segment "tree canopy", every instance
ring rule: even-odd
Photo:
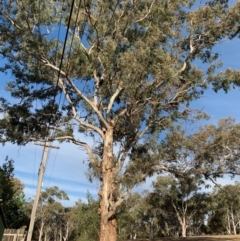
[[[240,190],[240,183],[235,181],[235,185],[231,185],[229,184],[217,189],[216,188],[212,194],[213,198],[213,200],[211,214],[209,217],[208,223],[209,229],[212,233],[224,233],[236,235],[238,232],[239,234],[240,214],[239,210],[240,204],[239,194]]]
[[[58,236],[61,241],[65,237],[66,240],[68,237],[65,227],[66,224],[64,218],[67,217],[67,208],[63,207],[63,205],[59,202],[62,200],[69,200],[68,196],[63,190],[59,190],[57,186],[46,188],[46,190],[41,192],[40,199],[38,206],[37,213],[37,218],[38,240],[41,241],[44,236],[44,240],[48,240],[57,239]]]
[[[20,1],[2,0],[0,4],[0,55],[5,59],[1,71],[11,74],[11,80],[7,84],[6,88],[16,100],[15,102],[1,98],[1,111],[4,115],[0,122],[0,136],[3,143],[9,141],[13,143],[21,144],[40,139],[70,141],[86,150],[89,157],[89,165],[95,175],[103,182],[99,192],[101,224],[100,241],[116,240],[116,211],[135,184],[144,180],[146,176],[158,172],[165,171],[165,164],[154,168],[157,161],[165,160],[160,157],[153,158],[154,152],[147,151],[152,140],[161,140],[165,132],[179,121],[205,117],[201,112],[192,110],[188,105],[194,100],[200,98],[206,88],[213,86],[214,90],[223,89],[228,92],[232,84],[239,85],[240,71],[230,69],[220,72],[221,63],[218,53],[214,53],[213,48],[226,39],[232,39],[239,36],[240,10],[239,1],[232,5],[226,0],[211,0],[200,3],[196,1],[176,0],[137,0],[106,1],[84,0],[67,1],[45,0],[40,1],[24,0]],[[142,165],[138,165],[137,178],[132,170],[136,161]],[[62,37],[62,29],[67,29],[66,42]],[[93,138],[89,143],[79,132]],[[115,144],[117,150],[113,152]]]

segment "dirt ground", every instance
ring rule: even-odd
[[[151,239],[138,239],[134,241],[240,241],[240,235],[219,235],[217,236],[206,236],[192,237],[188,237],[182,238],[184,237],[167,238]],[[128,241],[130,241],[129,239]]]

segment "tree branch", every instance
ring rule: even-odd
[[[114,203],[109,200],[111,206],[111,210],[108,213],[104,218],[104,221],[106,224],[108,220],[115,214],[116,210],[121,204],[124,200],[124,198],[128,195],[129,195],[131,190],[129,188],[124,194],[120,195],[120,196],[116,202],[114,202]],[[110,197],[111,199],[111,194]]]
[[[154,3],[155,1],[156,0],[152,0],[152,2],[148,10],[148,11],[145,16],[144,16],[138,20],[135,21],[135,23],[141,22],[142,21],[146,18],[147,18],[151,11]]]
[[[122,90],[123,89],[122,84],[122,82],[120,82],[120,83],[114,94],[112,96],[109,102],[107,109],[107,116],[108,116],[110,112],[114,102],[116,98]]]
[[[105,126],[105,128],[109,128],[109,125],[105,120],[103,116],[99,110],[98,109],[94,102],[89,99],[77,88],[73,82],[73,81],[68,78],[68,81],[69,83],[79,96],[81,98],[91,106],[91,107],[95,112],[101,121]]]
[[[177,209],[175,204],[172,202],[172,204],[176,213],[178,219],[181,225],[183,224],[183,222],[179,213]]]
[[[94,69],[93,73],[95,81],[95,85],[94,96],[94,103],[96,107],[98,104],[98,95],[97,97],[99,88],[99,81],[100,83],[99,77],[97,77],[96,69]]]
[[[57,71],[58,72],[59,72],[59,68],[50,63],[48,60],[43,57],[41,58],[42,62],[46,65],[44,66],[47,66]],[[66,77],[67,76],[65,72],[62,70],[60,70],[60,73]]]
[[[49,141],[59,140],[57,141],[64,140],[69,140],[73,142],[75,144],[79,146],[80,146],[84,147],[89,157],[91,163],[96,164],[97,162],[97,160],[91,149],[87,143],[80,141],[77,140],[71,136],[65,136],[61,137],[56,137],[51,140],[51,138],[49,138]]]
[[[86,129],[94,130],[102,137],[104,136],[102,130],[98,128],[98,127],[85,122],[82,120],[81,119],[77,113],[75,106],[74,106],[70,97],[66,89],[62,80],[62,79],[59,78],[59,86],[62,90],[64,93],[67,100],[71,106],[72,108],[73,114],[73,118],[77,121]]]

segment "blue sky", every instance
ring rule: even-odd
[[[197,109],[202,109],[209,114],[211,118],[207,123],[216,123],[221,118],[225,118],[231,116],[235,118],[239,123],[240,119],[240,109],[238,105],[240,98],[240,88],[235,88],[237,89],[233,89],[227,93],[221,90],[216,93],[210,89],[206,91],[201,99],[193,102],[190,106]],[[220,57],[223,61],[223,65],[221,69],[224,70],[228,68],[235,69],[240,69],[240,39],[234,39],[233,41],[227,40],[213,49],[214,52],[218,52]]]
[[[79,199],[86,200],[86,194],[88,190],[96,198],[100,183],[91,183],[86,179],[87,166],[87,162],[83,163],[87,158],[85,151],[74,145],[69,143],[59,144],[54,142],[53,145],[57,145],[61,148],[59,150],[51,149],[44,177],[43,185],[43,189],[53,186],[57,186],[68,194],[70,201],[65,201],[64,205],[69,206]],[[15,161],[15,177],[19,178],[25,185],[25,193],[27,198],[33,198],[35,195],[39,165],[42,157],[43,147],[35,145],[33,143],[20,147],[15,145],[9,144],[0,147],[0,165],[4,162],[6,155],[7,155]],[[235,89],[226,94],[222,91],[216,93],[211,90],[206,91],[203,98],[192,103],[191,108],[202,109],[212,117],[207,123],[216,123],[221,118],[225,118],[231,116],[235,118],[237,122],[240,122],[240,109],[238,105],[240,102],[240,89]],[[224,62],[223,69],[230,68],[240,69],[240,40],[238,39],[231,42],[227,40],[214,50],[219,52],[221,57]],[[4,89],[5,82],[11,78],[0,73],[1,82],[0,83],[0,96],[6,97],[6,93]],[[151,181],[151,179],[149,179],[135,190],[149,189]],[[218,181],[223,184],[234,183],[235,180],[240,180],[237,176],[234,181],[229,178],[226,178]]]

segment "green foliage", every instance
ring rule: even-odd
[[[129,152],[130,147],[137,142],[139,137],[144,135],[160,133],[178,119],[185,119],[191,116],[191,110],[184,112],[183,107],[189,104],[193,99],[200,98],[204,90],[212,82],[215,89],[228,89],[231,83],[238,85],[239,75],[237,70],[215,74],[219,66],[217,60],[219,56],[210,51],[217,43],[227,37],[231,38],[238,34],[239,3],[231,7],[220,2],[209,1],[205,6],[200,6],[194,1],[186,1],[170,2],[157,0],[150,2],[125,0],[120,2],[108,1],[88,1],[82,2],[76,1],[70,26],[71,31],[76,31],[75,37],[69,36],[67,44],[68,55],[64,57],[60,79],[57,87],[58,65],[61,54],[60,47],[62,43],[58,43],[56,26],[62,21],[62,25],[66,25],[69,14],[70,6],[63,1],[42,1],[40,5],[31,1],[25,0],[15,4],[11,1],[6,0],[1,2],[0,30],[2,35],[1,40],[1,55],[6,59],[6,64],[1,71],[10,71],[13,77],[12,81],[8,83],[6,88],[19,102],[13,105],[2,100],[2,112],[8,113],[8,118],[0,121],[2,140],[9,141],[20,144],[25,143],[34,138],[42,138],[49,134],[47,126],[59,126],[52,135],[52,139],[71,139],[74,135],[72,127],[75,122],[79,122],[80,130],[97,132],[97,136],[102,134],[100,130],[108,127],[107,123],[114,123],[114,142],[122,143],[125,150]],[[63,93],[66,97],[66,102],[60,106],[52,104],[52,96]],[[208,73],[192,63],[198,59],[209,65]],[[43,106],[36,109],[34,104],[36,99],[42,101]],[[98,101],[93,105],[91,100]],[[75,115],[80,112],[85,114]],[[65,116],[69,117],[67,122]]]
[[[208,221],[209,231],[216,234],[222,233],[233,234],[239,233],[239,229],[238,227],[240,220],[240,214],[239,210],[240,206],[240,200],[239,196],[240,192],[240,183],[236,181],[235,185],[226,185],[220,188],[215,190],[212,195],[214,201],[212,205],[212,211]]]
[[[67,218],[69,210],[63,206],[60,202],[60,200],[67,200],[69,199],[66,193],[58,188],[57,186],[46,188],[46,191],[42,191],[39,199],[39,203],[37,211],[36,216],[35,235],[40,240],[42,240],[43,235],[51,240],[55,239],[57,235],[62,235],[62,237],[66,234]],[[37,231],[36,229],[38,229],[38,233]]]
[[[218,125],[206,125],[201,127],[195,132],[188,133],[188,130],[183,129],[181,125],[175,126],[167,133],[165,138],[160,141],[157,146],[152,145],[148,150],[149,153],[153,152],[152,158],[157,161],[155,168],[161,172],[166,171],[171,173],[178,177],[184,177],[185,174],[194,175],[200,179],[204,176],[207,179],[213,179],[224,176],[222,174],[230,174],[233,176],[239,173],[238,169],[239,165],[239,153],[239,136],[240,126],[233,118],[220,119]],[[145,144],[150,146],[150,143]]]
[[[13,160],[6,157],[5,162],[0,169],[0,199],[2,199],[3,203],[3,208],[7,224],[9,228],[19,228],[27,224],[28,223],[28,219],[26,215],[25,209],[26,205],[25,197],[23,191],[23,186],[20,182],[20,181],[14,178],[14,173],[13,175],[14,167],[14,162]]]
[[[99,202],[98,200],[94,200],[90,193],[88,191],[87,196],[87,203],[79,202],[73,207],[72,211],[72,215],[71,219],[75,222],[76,226],[76,235],[75,240],[80,241],[93,241],[98,240],[99,236],[99,233],[100,219],[98,214]]]
[[[201,187],[199,184],[199,181],[197,177],[192,175],[191,176],[185,175],[186,176],[177,179],[170,176],[162,177],[158,177],[157,181],[153,182],[153,186],[154,190],[149,196],[149,201],[154,207],[158,209],[160,214],[159,223],[161,227],[161,230],[159,230],[159,235],[167,236],[171,235],[171,236],[182,233],[184,228],[189,233],[191,228],[195,235],[199,234],[201,226],[204,226],[205,216],[209,210],[209,201],[208,195],[200,191]],[[182,227],[184,223],[185,227]]]
[[[216,91],[220,89],[229,90],[232,85],[239,87],[240,75],[238,70],[227,70],[219,73],[221,62],[217,53],[213,53],[212,49],[224,40],[239,36],[240,10],[240,2],[231,5],[226,1],[209,0],[203,6],[197,1],[138,0],[108,1],[75,1],[66,48],[60,71],[59,66],[63,43],[56,26],[61,26],[60,30],[67,28],[71,3],[65,1],[43,0],[39,3],[31,0],[14,1],[4,0],[0,2],[0,54],[5,63],[0,71],[11,74],[11,81],[7,83],[6,89],[17,102],[10,103],[2,97],[0,110],[4,114],[0,121],[0,141],[21,144],[47,137],[49,140],[70,141],[86,150],[89,157],[89,166],[93,171],[94,175],[102,181],[100,196],[101,208],[108,207],[104,214],[101,209],[102,220],[114,218],[116,210],[133,187],[155,173],[169,172],[179,176],[194,170],[195,175],[201,175],[219,177],[225,172],[234,172],[239,160],[229,154],[225,141],[230,141],[235,151],[236,134],[232,139],[229,132],[224,130],[223,145],[216,145],[221,137],[221,127],[239,128],[235,125],[229,127],[227,121],[217,127],[209,126],[207,131],[202,131],[198,134],[189,136],[181,130],[173,130],[178,122],[206,118],[203,113],[192,110],[189,106],[192,101],[201,97],[206,89],[212,86]],[[88,143],[88,138],[80,139],[78,131],[94,139]],[[225,157],[226,165],[219,165],[220,155]],[[114,156],[114,144],[118,147]],[[190,159],[190,165],[183,165]],[[195,144],[200,141],[201,148]],[[206,64],[196,66],[198,62]],[[41,102],[36,108],[36,101]],[[210,148],[203,143],[209,143]]]
[[[120,208],[117,213],[118,223],[118,241],[123,240],[138,238],[145,238],[149,237],[149,231],[144,224],[144,219],[148,218],[147,210],[151,209],[150,208],[149,202],[148,204],[146,200],[146,195],[138,194],[139,193],[135,193],[130,195],[128,199],[125,200]]]
[[[40,205],[48,204],[52,204],[53,203],[57,200],[69,200],[68,196],[67,195],[64,191],[60,190],[59,189],[57,186],[53,186],[46,189],[45,191],[41,192],[40,201]]]
[[[126,200],[118,211],[118,239],[121,240],[138,238],[136,239],[167,237],[179,237],[182,232],[182,222],[186,221],[186,225],[187,235],[192,235],[196,236],[206,232],[206,218],[213,210],[211,195],[200,190],[201,186],[197,177],[187,175],[183,178],[175,178],[172,176],[159,176],[156,181],[153,182],[153,191],[145,191],[140,194],[137,193],[132,195]]]

